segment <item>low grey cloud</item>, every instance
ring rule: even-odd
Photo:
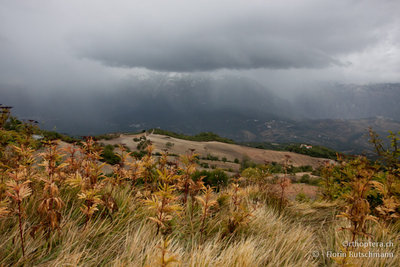
[[[205,72],[212,75],[227,74],[250,77],[275,90],[282,91],[287,89],[300,90],[298,82],[328,80],[357,83],[399,81],[400,52],[399,48],[400,28],[397,12],[400,8],[400,1],[395,0],[337,1],[318,0],[252,1],[205,0],[201,1],[178,0],[116,1],[101,0],[39,1],[10,1],[0,0],[0,83],[4,89],[19,87],[33,97],[37,95],[41,97],[50,91],[88,92],[120,90],[121,84],[132,82],[130,77],[143,75],[153,77],[158,72]]]
[[[146,4],[130,3],[124,9],[117,7],[113,11],[118,12],[119,16],[103,17],[102,26],[90,24],[84,25],[68,38],[77,56],[98,61],[105,65],[123,67],[141,67],[158,71],[190,72],[197,71],[211,71],[217,69],[253,69],[257,68],[278,69],[303,68],[321,68],[333,66],[345,66],[350,63],[342,60],[345,55],[361,51],[377,44],[386,38],[388,28],[395,26],[397,18],[395,12],[400,6],[397,1],[334,1],[316,0],[294,1],[172,1],[151,1]]]

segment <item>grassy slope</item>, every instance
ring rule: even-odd
[[[210,220],[207,225],[207,235],[204,242],[200,241],[199,232],[189,230],[199,228],[199,218],[195,216],[192,220],[193,224],[182,226],[181,230],[173,233],[168,254],[176,257],[179,266],[320,266],[331,265],[332,261],[323,256],[315,258],[309,254],[317,250],[322,256],[327,250],[338,251],[343,240],[348,240],[344,233],[336,230],[345,223],[335,220],[335,204],[323,202],[305,203],[294,203],[280,216],[273,207],[260,200],[248,225],[229,238],[222,238],[222,223],[224,219],[224,212]],[[73,192],[63,192],[63,199],[71,198],[72,204],[62,212],[64,219],[60,232],[52,235],[48,241],[44,236],[26,237],[27,258],[22,258],[19,245],[17,224],[1,221],[0,246],[0,264],[9,265],[64,266],[157,266],[161,253],[159,248],[160,236],[156,236],[154,224],[146,219],[147,211],[141,204],[138,197],[134,196],[126,188],[117,191],[114,195],[120,208],[113,218],[98,216],[85,228],[83,224],[84,219],[73,196]],[[375,258],[352,261],[357,266],[383,266],[399,266],[400,259],[396,257],[385,260]],[[394,240],[394,246],[384,252],[392,252],[396,255],[400,250],[399,244],[395,242],[398,237],[395,230],[390,235],[374,227],[375,240]],[[257,187],[252,186],[243,189],[242,194],[247,202],[253,202],[252,195],[263,195]],[[28,208],[28,220],[35,221],[35,219]],[[182,219],[174,223],[189,221],[188,216],[183,215]],[[35,204],[29,202],[28,207]]]

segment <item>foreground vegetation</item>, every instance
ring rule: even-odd
[[[105,174],[106,165],[100,161],[104,149],[91,138],[77,144],[62,147],[58,141],[37,141],[32,138],[32,126],[26,125],[17,130],[4,128],[9,113],[3,109],[0,125],[1,150],[0,169],[0,265],[29,266],[265,266],[349,266],[400,266],[399,221],[400,169],[396,135],[392,136],[393,149],[384,148],[378,137],[371,132],[372,139],[383,162],[371,162],[362,157],[349,160],[340,158],[337,164],[327,164],[321,171],[321,197],[313,201],[305,199],[298,201],[288,199],[285,193],[291,182],[287,177],[290,166],[290,156],[282,164],[282,177],[272,179],[273,168],[269,164],[245,168],[242,174],[214,187],[213,180],[197,171],[195,150],[181,156],[179,162],[169,162],[167,153],[155,158],[150,144],[146,148],[146,154],[140,159],[131,158],[123,146],[119,148],[117,164],[111,166],[112,172]],[[331,257],[326,254],[330,252],[364,252],[369,251],[389,253],[389,257]],[[394,244],[390,246],[368,249],[343,245],[355,241],[370,241]]]

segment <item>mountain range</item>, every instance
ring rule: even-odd
[[[371,149],[367,136],[367,128],[371,127],[384,137],[390,131],[400,131],[400,84],[379,84],[363,85],[341,84],[323,84],[316,89],[302,91],[289,100],[283,98],[265,86],[251,79],[233,76],[184,75],[158,74],[159,75],[133,77],[118,86],[117,90],[105,90],[80,92],[58,91],[44,95],[37,94],[23,95],[23,90],[18,88],[0,91],[1,102],[15,107],[15,115],[24,118],[31,118],[40,121],[42,127],[74,135],[100,134],[110,132],[135,132],[151,128],[159,128],[187,134],[193,134],[205,131],[213,131],[220,135],[239,141],[247,141],[288,143],[292,142],[322,145],[345,152],[358,153]]]

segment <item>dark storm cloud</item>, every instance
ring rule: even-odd
[[[7,84],[31,92],[65,91],[118,90],[122,81],[144,72],[151,77],[158,71],[188,72],[205,71],[211,74],[226,71],[238,76],[245,74],[267,84],[271,80],[287,81],[301,79],[318,80],[321,76],[325,79],[368,82],[379,81],[398,81],[398,74],[400,70],[399,21],[397,12],[400,8],[400,1],[363,1],[347,0],[337,1],[315,0],[255,1],[195,0],[148,0],[144,1],[72,0],[8,1],[0,0],[0,82],[4,88]]]
[[[126,47],[121,47],[118,45],[100,48],[89,51],[81,51],[80,55],[93,59],[98,60],[107,65],[122,67],[142,67],[159,71],[187,72],[196,71],[208,71],[222,68],[233,69],[274,68],[278,69],[307,67],[312,68],[318,68],[326,66],[330,64],[339,64],[339,62],[327,54],[317,50],[295,47],[288,45],[285,49],[284,44],[277,46],[268,42],[259,41],[251,45],[251,38],[244,44],[222,44],[206,45],[200,41],[174,43],[160,47],[157,45],[135,44],[128,42],[123,44],[123,46],[129,44],[133,51]]]
[[[395,7],[400,7],[395,1],[336,1],[314,0],[296,1],[152,1],[137,6],[131,5],[125,10],[117,8],[119,16],[112,16],[103,21],[102,27],[90,25],[81,29],[81,33],[70,37],[70,41],[78,56],[97,60],[106,65],[124,67],[143,67],[151,70],[184,72],[199,71],[211,71],[217,69],[247,69],[262,68],[277,69],[300,68],[320,68],[337,65],[342,66],[348,63],[340,61],[342,56],[363,50],[381,41],[387,33],[385,29],[395,21]]]

